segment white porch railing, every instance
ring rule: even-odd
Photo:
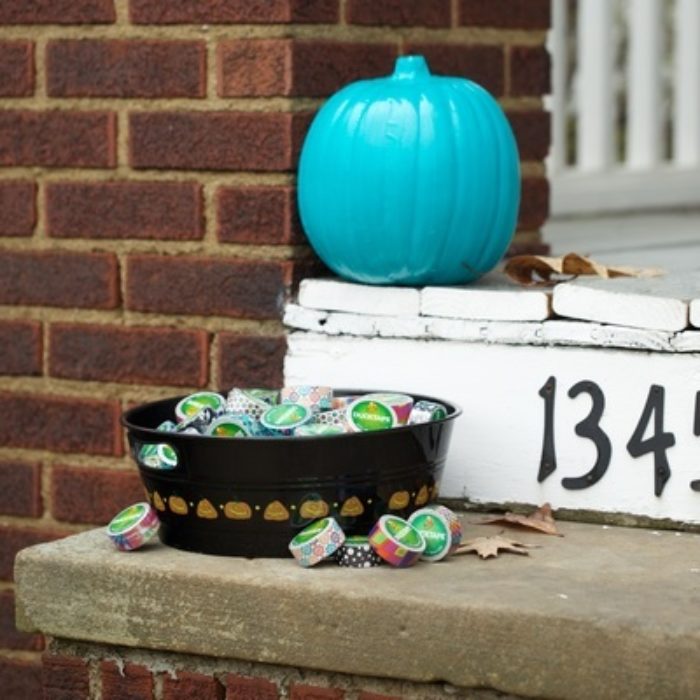
[[[553,93],[550,99],[553,123],[553,146],[549,164],[552,189],[552,214],[558,215],[700,205],[700,0],[552,0],[553,24],[549,42],[553,68]]]

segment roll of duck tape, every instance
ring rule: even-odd
[[[336,560],[339,566],[353,568],[371,568],[382,564],[383,560],[374,550],[370,544],[367,536],[354,536],[347,537],[344,543],[336,553]]]
[[[159,522],[155,509],[145,502],[140,502],[126,508],[113,518],[107,527],[107,535],[119,550],[128,551],[140,548],[154,536],[158,530]]]
[[[416,563],[426,548],[426,544],[421,534],[407,521],[399,517],[391,515],[383,515],[371,530],[369,536],[369,542],[377,554],[388,563],[396,567],[407,567]]]
[[[422,536],[426,544],[425,550],[421,556],[423,560],[436,562],[443,559],[453,553],[461,540],[461,525],[457,516],[448,509],[441,506],[427,507],[414,512],[409,518],[408,522],[415,527]]]
[[[345,534],[336,521],[332,518],[324,518],[311,524],[296,535],[289,544],[289,550],[302,567],[311,567],[332,556],[345,541]]]

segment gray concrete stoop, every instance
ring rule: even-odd
[[[116,552],[101,529],[23,550],[15,561],[19,627],[61,638],[414,681],[442,681],[463,688],[489,688],[526,697],[577,699],[699,698],[700,689],[700,535],[562,522],[563,539],[509,528],[506,533],[520,541],[543,545],[528,557],[506,554],[485,562],[470,554],[435,564],[422,563],[411,569],[351,570],[327,564],[306,571],[290,560],[225,558],[185,553],[156,543],[134,553]],[[465,514],[465,538],[498,533],[502,527],[477,525],[484,515]]]

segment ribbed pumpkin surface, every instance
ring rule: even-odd
[[[507,248],[515,229],[520,193],[519,162],[514,136],[500,106],[484,89],[465,79],[431,75],[422,56],[400,57],[392,77],[352,83],[334,95],[316,115],[304,144],[298,174],[299,207],[303,225],[311,244],[323,261],[340,276],[366,284],[454,284],[474,280],[495,266]]]

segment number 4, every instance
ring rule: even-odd
[[[673,433],[664,432],[663,425],[665,394],[664,386],[652,385],[649,391],[648,398],[638,423],[627,445],[627,450],[632,457],[637,458],[648,453],[654,453],[655,496],[661,496],[666,483],[670,477],[671,471],[665,451],[676,443]],[[651,437],[643,439],[653,416],[654,422],[653,433]]]

